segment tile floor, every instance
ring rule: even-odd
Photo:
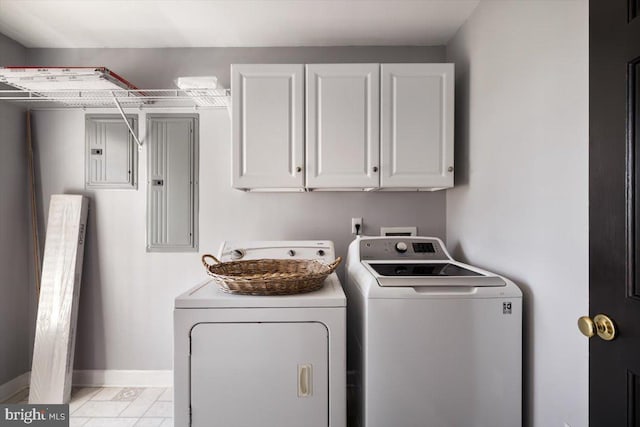
[[[147,388],[129,387],[125,388],[111,387],[99,388],[95,387],[86,387],[82,388],[73,388],[70,406],[70,427],[173,427],[173,394],[171,388]],[[13,395],[6,403],[27,403],[28,389]]]

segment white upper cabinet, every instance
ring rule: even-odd
[[[453,187],[454,82],[454,64],[381,64],[381,178],[380,186],[384,189],[400,188],[433,189]]]
[[[434,190],[452,187],[454,183],[454,64],[310,64],[306,65],[254,64],[231,65],[233,163],[232,168],[232,187],[245,190],[287,191],[322,190]]]
[[[306,66],[306,187],[311,188],[378,188],[379,181],[379,64],[315,64]]]
[[[304,190],[304,66],[299,64],[243,64],[231,66],[232,113],[232,184],[234,188],[245,189],[261,189]]]

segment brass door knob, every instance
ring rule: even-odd
[[[593,320],[587,316],[583,316],[578,319],[578,327],[581,333],[589,338],[590,338],[597,334],[602,340],[611,341],[616,337],[616,329],[612,320],[607,315],[599,314],[594,316]]]

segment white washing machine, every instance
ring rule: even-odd
[[[176,427],[346,427],[346,299],[338,276],[334,273],[328,276],[320,290],[304,294],[281,296],[251,296],[227,294],[209,280],[201,283],[175,299],[174,322],[174,418]],[[319,259],[328,263],[335,260],[334,243],[327,241],[263,241],[259,242],[224,242],[218,256],[222,260],[274,258]]]
[[[354,415],[360,427],[519,427],[522,422],[522,293],[514,283],[505,278],[452,259],[440,239],[427,237],[361,237],[350,244],[347,262],[347,273],[349,368],[354,370],[356,383]]]

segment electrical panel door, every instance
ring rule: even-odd
[[[112,189],[137,189],[137,149],[136,144],[122,116],[105,114],[90,114],[85,117],[86,150],[85,159],[85,185],[87,189],[107,188]],[[137,133],[137,116],[127,116],[127,123]]]
[[[197,224],[198,190],[197,182],[198,156],[197,134],[198,122],[197,115],[163,115],[156,114],[147,116],[148,126],[147,132],[148,150],[148,198],[147,251],[197,251]]]

